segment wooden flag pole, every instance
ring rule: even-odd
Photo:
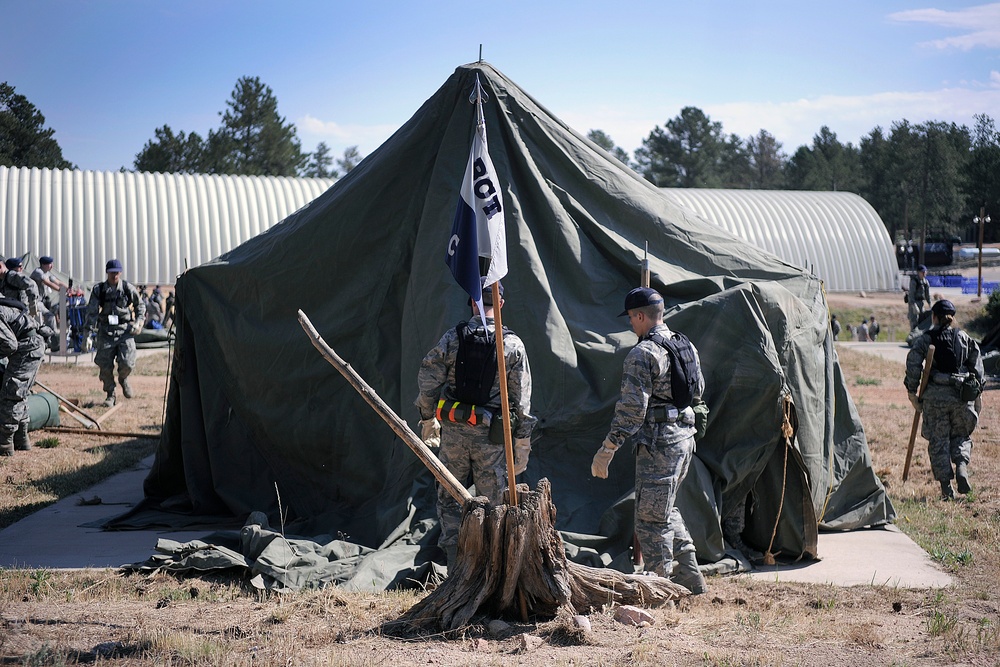
[[[915,412],[910,433],[902,478],[903,482],[907,481],[908,477],[911,460],[921,413],[921,410],[915,408]],[[930,377],[931,368],[935,352],[935,348],[932,344],[928,350],[917,395],[918,399],[922,398]]]
[[[497,358],[497,367],[499,380],[505,451],[508,479],[508,492],[509,504],[516,507],[518,503],[514,469],[514,462],[509,399],[508,392],[501,309],[501,297],[499,291],[499,281],[492,284],[494,319],[496,336]],[[483,317],[485,326],[485,313]]]

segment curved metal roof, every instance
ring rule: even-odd
[[[809,270],[823,280],[828,291],[881,291],[898,289],[898,272],[893,244],[878,213],[860,195],[844,192],[700,189],[661,188],[674,201],[741,238],[775,255],[790,264]]]
[[[0,167],[0,249],[7,257],[28,252],[55,257],[57,269],[84,281],[103,280],[105,260],[117,257],[124,262],[126,279],[137,283],[172,284],[180,272],[213,259],[262,232],[315,199],[333,184],[336,179],[86,171]]]

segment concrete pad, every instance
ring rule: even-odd
[[[895,342],[870,342],[848,341],[839,341],[834,344],[837,349],[848,349],[882,357],[889,360],[905,364],[907,355],[910,348],[903,343]],[[902,382],[902,376],[899,381]]]
[[[953,578],[938,567],[916,543],[894,526],[845,532],[820,532],[818,543],[819,560],[759,567],[744,576],[766,581],[829,584],[841,586],[868,585],[908,588],[940,588],[952,585]]]
[[[86,491],[41,510],[0,532],[0,568],[113,568],[145,560],[154,553],[158,539],[163,538],[184,542],[202,538],[212,531],[207,529],[170,532],[156,530],[104,531],[84,525],[122,514],[143,499],[142,484],[153,462],[151,455],[130,470],[111,477]],[[936,567],[925,552],[895,527],[838,533],[820,533],[818,547],[822,560],[775,566],[763,566],[746,575],[763,580],[830,584],[843,586],[875,584],[911,588],[945,587],[952,584],[951,577]],[[102,500],[100,505],[80,505],[80,499],[91,500],[96,496]]]
[[[0,531],[0,568],[116,568],[126,564],[143,561],[153,554],[158,538],[165,538],[185,542],[205,536],[210,530],[169,532],[149,530],[137,531],[104,531],[83,525],[123,514],[143,498],[142,484],[153,462],[153,454],[128,471],[112,476],[84,492],[51,505]],[[96,496],[102,500],[99,505],[80,505],[79,500],[91,500]]]

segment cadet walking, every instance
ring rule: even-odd
[[[94,286],[88,303],[86,322],[83,332],[85,351],[90,351],[92,343],[89,332],[97,328],[95,363],[99,368],[99,375],[106,393],[105,405],[111,408],[116,402],[115,389],[114,366],[118,361],[118,376],[124,398],[132,398],[133,394],[128,379],[136,364],[136,350],[134,336],[140,332],[144,323],[145,305],[136,288],[121,277],[123,269],[120,260],[112,259],[106,263],[107,280]]]
[[[42,360],[44,343],[37,331],[37,324],[27,311],[27,307],[18,301],[0,297],[0,358],[6,359],[6,365],[3,369],[0,387],[0,456],[12,456],[15,450],[25,451],[31,448],[28,434],[29,418],[26,400]]]
[[[910,277],[907,295],[908,309],[908,317],[911,330],[915,329],[925,308],[925,305],[930,303],[930,287],[929,282],[926,278],[927,270],[926,266],[921,264],[917,267],[917,271],[916,275]]]
[[[907,356],[904,384],[914,408],[923,412],[922,436],[928,440],[928,454],[934,478],[940,482],[943,500],[954,499],[951,478],[957,478],[958,493],[967,494],[971,489],[969,474],[972,446],[971,436],[977,425],[981,403],[978,399],[984,375],[984,369],[977,343],[964,332],[953,327],[955,306],[949,300],[940,300],[931,307],[932,328],[915,340]],[[917,397],[923,364],[931,344],[935,347],[930,379],[922,397]]]
[[[474,483],[478,495],[486,496],[492,504],[502,504],[507,487],[506,460],[500,408],[501,402],[497,363],[492,291],[483,285],[484,319],[472,301],[473,318],[446,331],[438,343],[423,359],[418,374],[418,395],[415,402],[421,418],[422,438],[429,447],[440,446],[439,459],[462,484]],[[511,432],[514,439],[514,473],[518,474],[526,470],[530,451],[530,436],[537,419],[530,414],[531,376],[523,341],[504,326],[503,335],[509,403],[512,414]],[[439,484],[437,506],[441,529],[439,545],[445,551],[449,566],[455,562],[462,508]]]
[[[635,529],[641,548],[646,570],[671,579],[697,594],[706,592],[705,581],[697,566],[695,548],[680,512],[674,505],[678,489],[686,474],[695,448],[696,421],[695,412],[687,402],[678,398],[682,392],[691,392],[691,404],[701,404],[704,383],[696,348],[688,343],[686,359],[673,358],[666,346],[675,334],[663,323],[664,303],[662,296],[650,288],[640,287],[629,292],[625,299],[625,313],[639,341],[625,358],[620,398],[616,405],[610,431],[593,460],[591,472],[594,477],[607,478],[609,465],[616,452],[631,435],[636,450],[636,482]],[[674,363],[681,364],[691,385],[687,387],[674,386],[673,379],[682,368],[671,369]],[[678,571],[671,577],[674,559]]]

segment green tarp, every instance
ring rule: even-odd
[[[891,522],[895,513],[872,467],[865,436],[835,359],[822,285],[816,277],[784,263],[673,204],[664,194],[567,126],[488,63],[461,66],[391,138],[322,196],[271,229],[219,258],[185,273],[178,281],[178,343],[163,435],[142,506],[112,526],[213,524],[230,518],[236,526],[254,509],[297,535],[322,535],[385,552],[366,556],[367,566],[386,571],[373,587],[394,581],[396,572],[440,555],[434,547],[434,495],[429,473],[347,382],[315,351],[296,319],[302,308],[328,343],[409,423],[414,426],[417,365],[446,329],[469,315],[466,300],[443,261],[476,119],[469,96],[477,74],[490,98],[484,107],[492,159],[503,183],[509,265],[503,321],[524,339],[533,374],[532,408],[539,420],[525,482],[550,478],[560,527],[578,560],[623,566],[630,541],[634,459],[623,449],[612,464],[609,481],[590,477],[590,461],[607,431],[619,389],[623,358],[636,341],[620,311],[624,294],[639,282],[638,266],[647,243],[653,284],[666,298],[668,325],[687,334],[701,350],[711,421],[679,500],[703,561],[719,560],[724,550],[719,517],[751,494],[746,540],[760,550],[768,547],[777,521],[772,553],[815,556],[817,527],[849,529]],[[782,434],[786,396],[791,398],[794,447],[786,450]]]

